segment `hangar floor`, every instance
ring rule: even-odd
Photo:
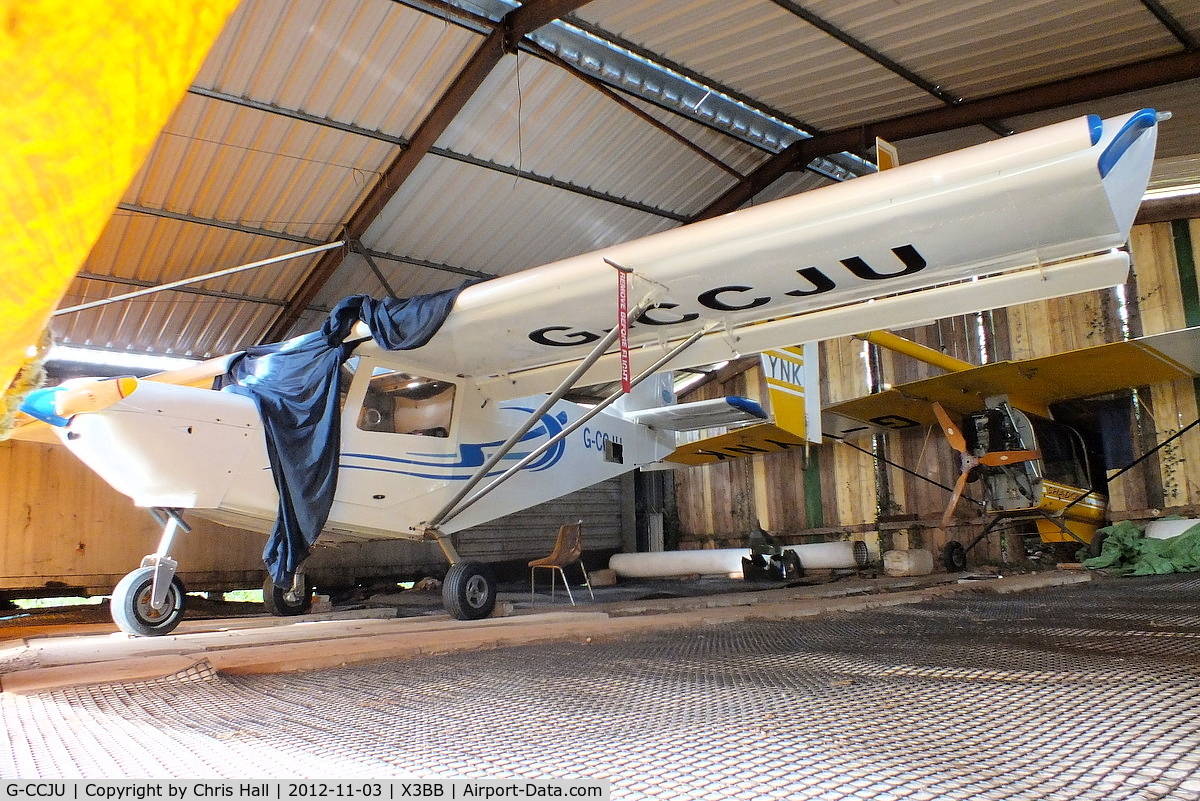
[[[639,632],[607,640],[563,641],[442,654],[290,674],[248,675],[221,673],[202,661],[173,678],[77,686],[25,695],[0,693],[5,742],[0,751],[0,776],[27,778],[347,778],[608,779],[615,799],[1198,799],[1200,794],[1200,580],[1194,576],[1112,579],[1012,593],[962,592],[909,604],[791,619],[745,619]]]

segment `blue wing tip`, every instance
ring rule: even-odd
[[[728,396],[725,399],[728,404],[734,408],[762,419],[767,419],[768,415],[759,403],[748,398],[737,396]]]
[[[1155,109],[1144,108],[1131,115],[1101,154],[1098,160],[1098,167],[1101,178],[1106,177],[1136,140],[1146,131],[1156,126],[1158,121],[1158,114]]]
[[[55,396],[61,391],[62,387],[51,387],[36,390],[30,393],[20,405],[20,411],[36,419],[58,427],[68,426],[69,420],[56,414]]]

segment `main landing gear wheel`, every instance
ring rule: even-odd
[[[111,616],[118,627],[128,634],[143,636],[165,635],[173,631],[183,618],[186,593],[183,585],[178,577],[173,576],[162,607],[157,609],[152,606],[154,567],[142,567],[126,575],[115,587],[111,598],[110,607]]]
[[[452,565],[446,576],[443,586],[443,603],[449,614],[459,620],[475,620],[488,617],[494,609],[497,597],[497,587],[493,572],[488,565],[475,561],[464,561]]]
[[[297,597],[290,588],[286,589],[277,587],[269,575],[264,582],[263,593],[263,602],[268,613],[275,616],[293,616],[305,614],[311,610],[313,585],[305,580],[302,596]]]
[[[947,542],[943,549],[943,563],[948,572],[961,572],[965,570],[967,562],[965,547],[958,541],[952,540]]]

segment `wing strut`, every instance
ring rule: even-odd
[[[551,407],[565,396],[591,367],[600,359],[619,336],[619,326],[615,326],[598,341],[593,349],[527,419],[465,483],[449,502],[422,526],[427,538],[436,539],[446,552],[452,563],[456,561],[452,550],[447,550],[445,538],[438,535],[437,529],[494,466],[502,460],[540,420]],[[654,303],[646,299],[628,314],[637,317],[647,311]]]
[[[456,505],[444,515],[441,521],[460,514],[518,472],[593,418],[625,394],[625,390],[621,389],[611,394],[577,420],[552,437],[477,492]],[[665,365],[714,328],[714,325],[699,329],[630,381],[631,389],[658,372]]]

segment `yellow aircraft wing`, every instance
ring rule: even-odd
[[[822,427],[825,435],[837,438],[935,424],[932,402],[960,414],[983,410],[986,398],[1006,394],[1015,407],[1044,414],[1046,405],[1065,400],[1089,397],[1122,389],[1162,383],[1200,375],[1200,328],[1190,328],[1131,340],[1095,346],[1029,360],[999,362],[909,383],[878,393],[824,408]]]
[[[771,423],[759,423],[694,442],[681,445],[668,457],[667,461],[689,465],[703,465],[748,456],[759,455],[806,446],[806,440]]]

